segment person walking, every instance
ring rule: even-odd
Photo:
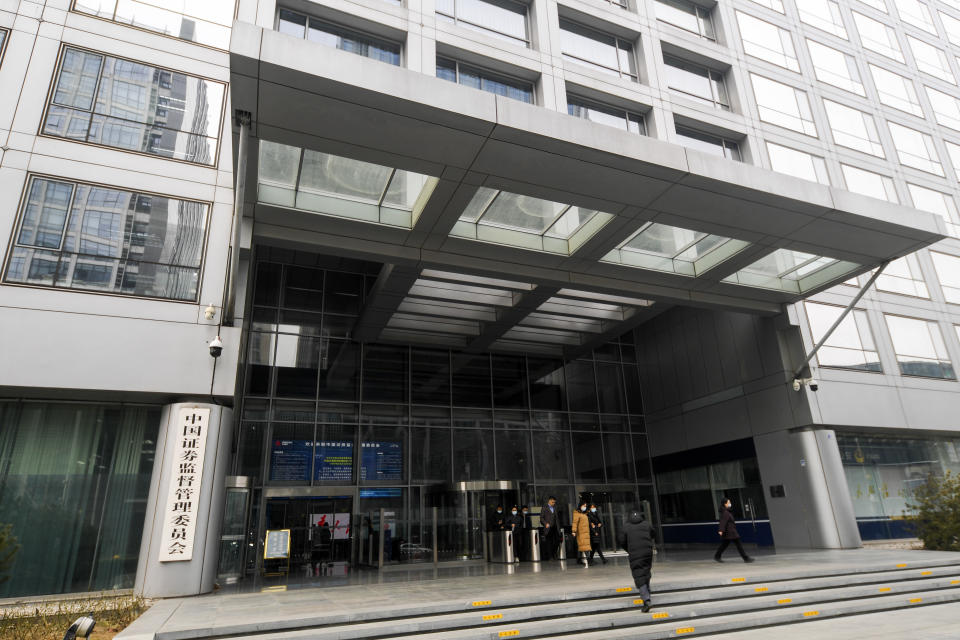
[[[549,496],[541,511],[540,516],[541,524],[543,528],[542,543],[544,547],[543,560],[552,560],[556,558],[559,541],[559,521],[556,504],[556,498],[553,496]]]
[[[650,589],[654,546],[653,529],[650,523],[645,520],[643,513],[637,509],[633,509],[628,516],[628,521],[619,533],[617,542],[619,546],[627,551],[631,573],[643,603],[642,612],[648,612],[652,606],[652,600]]]
[[[512,532],[515,561],[518,562],[523,558],[525,528],[524,527],[524,518],[519,512],[519,507],[515,505],[511,509],[510,515],[506,516],[504,529]]]
[[[572,534],[576,540],[578,553],[578,563],[588,567],[587,553],[591,551],[591,546],[590,523],[587,514],[588,504],[585,502],[581,502],[577,510],[573,515],[572,522]]]
[[[742,546],[734,517],[731,511],[732,505],[732,501],[728,498],[724,496],[718,527],[718,534],[722,537],[722,541],[713,557],[716,562],[723,562],[721,556],[731,543],[735,545],[738,552],[745,563],[751,563],[755,560],[747,555]]]
[[[592,561],[596,552],[601,560],[605,565],[607,562],[602,552],[602,531],[603,523],[599,513],[596,504],[590,504],[587,515],[590,525],[590,540],[591,546],[588,561]]]
[[[491,511],[488,516],[487,527],[487,532],[493,532],[505,530],[505,518],[502,505],[497,505],[494,511]]]

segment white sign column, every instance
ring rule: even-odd
[[[224,506],[225,480],[231,461],[230,447],[233,428],[233,413],[230,408],[208,403],[178,403],[165,406],[162,413],[134,592],[145,597],[173,597],[201,594],[212,590],[216,578],[221,524]]]

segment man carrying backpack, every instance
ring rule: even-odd
[[[624,525],[618,536],[618,544],[627,551],[632,575],[636,586],[643,601],[642,612],[648,612],[652,605],[649,583],[651,578],[654,544],[653,529],[650,523],[646,521],[642,512],[637,509],[633,509],[628,516],[628,523]]]

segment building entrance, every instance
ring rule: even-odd
[[[437,487],[427,494],[427,505],[438,508],[438,524],[437,533],[438,555],[440,559],[476,559],[484,557],[485,535],[497,506],[502,506],[504,519],[513,505],[519,505],[519,489],[510,481],[491,482],[463,482]]]
[[[262,568],[263,573],[286,573],[305,578],[345,574],[349,567],[352,550],[353,495],[294,495],[266,497],[264,507],[264,532],[289,530],[289,558],[263,559]]]

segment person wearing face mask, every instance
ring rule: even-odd
[[[492,532],[501,531],[505,529],[505,517],[502,505],[497,505],[495,510],[491,512],[488,518],[487,531]]]
[[[721,557],[723,553],[732,542],[745,563],[751,563],[755,560],[747,555],[742,546],[734,517],[732,513],[732,502],[729,498],[723,497],[722,506],[718,527],[718,533],[721,537],[722,541],[714,555],[715,562],[723,562]]]
[[[587,553],[591,551],[591,542],[589,518],[587,514],[588,506],[587,502],[581,502],[573,516],[572,525],[572,534],[576,540],[578,552],[578,563],[588,567]]]
[[[513,536],[515,556],[516,561],[519,562],[523,556],[525,530],[523,525],[525,520],[519,511],[519,507],[515,505],[511,509],[510,513],[505,520],[505,529],[513,532]]]
[[[558,534],[559,520],[556,503],[557,503],[555,496],[549,496],[541,511],[540,516],[541,525],[543,529],[541,538],[541,542],[543,549],[542,558],[545,562],[556,558],[558,552],[559,542],[559,532]]]
[[[597,508],[596,504],[590,504],[587,514],[590,526],[590,537],[591,547],[588,560],[592,562],[595,552],[599,555],[601,561],[606,565],[607,562],[602,552],[601,544],[603,523]]]

